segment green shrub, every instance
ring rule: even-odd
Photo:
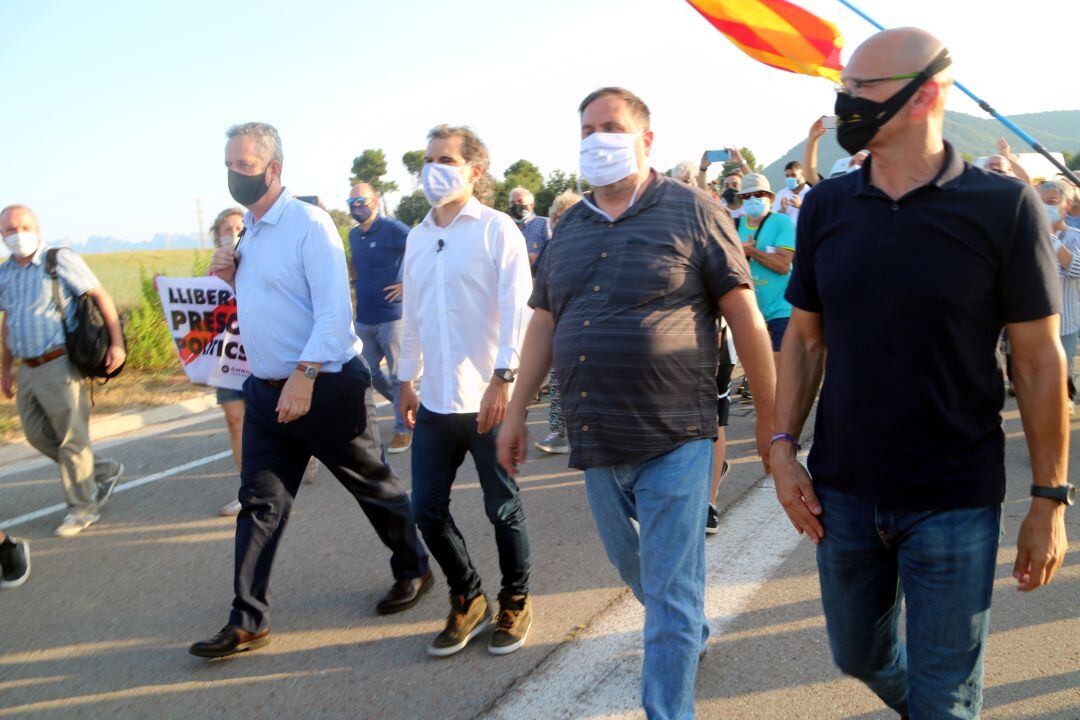
[[[131,311],[126,325],[125,332],[128,345],[128,365],[134,368],[148,370],[159,370],[172,368],[176,365],[177,359],[170,331],[164,317],[161,302],[153,281],[153,274],[140,265],[140,299]],[[196,265],[201,260],[197,256]]]

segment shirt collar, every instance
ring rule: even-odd
[[[959,179],[964,172],[965,162],[963,158],[949,141],[943,140],[946,155],[945,160],[936,176],[928,182],[925,186],[933,186],[941,190],[949,190],[955,188]],[[865,159],[854,185],[854,195],[865,195],[878,190],[870,182],[870,173],[866,171],[872,166],[873,154]]]
[[[455,224],[461,217],[468,217],[479,220],[484,206],[474,197],[470,198],[451,222],[446,228],[440,228],[434,221],[435,208],[432,208],[425,217],[423,223],[427,227],[439,230],[444,230]]]
[[[258,222],[272,225],[276,225],[284,211],[286,205],[293,200],[287,189],[283,185],[281,193],[275,202]],[[252,214],[250,210],[244,215],[244,224],[250,231],[254,224],[252,221]]]
[[[656,203],[662,191],[662,186],[666,183],[677,183],[681,182],[656,172],[651,167],[647,181],[648,185],[638,196],[633,204],[616,219],[611,220],[588,205],[584,206],[591,220],[602,223],[617,222],[634,216],[640,212]],[[590,190],[587,194],[590,202],[594,202],[594,193]]]

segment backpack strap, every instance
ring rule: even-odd
[[[69,333],[66,323],[59,281],[58,270],[58,254],[61,248],[51,248],[46,251],[44,266],[46,272],[52,280],[53,294],[53,302],[58,311],[66,340]]]

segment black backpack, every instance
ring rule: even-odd
[[[60,285],[57,269],[57,255],[61,248],[53,248],[46,251],[45,268],[53,283],[53,300],[61,316],[61,322],[64,328],[66,350],[70,360],[84,377],[111,379],[120,374],[126,363],[123,363],[111,373],[106,372],[106,357],[110,342],[109,330],[95,301],[86,295],[76,298],[75,327],[69,329],[63,307]]]

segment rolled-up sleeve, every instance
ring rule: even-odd
[[[419,294],[415,283],[409,275],[410,260],[407,241],[405,255],[402,265],[403,299],[402,341],[401,352],[397,365],[397,376],[400,381],[413,381],[419,377],[423,369],[422,347],[420,340],[417,313],[417,303],[419,299]]]
[[[496,267],[498,274],[499,328],[498,341],[499,345],[495,363],[495,368],[518,368],[525,331],[532,313],[528,303],[533,290],[529,259],[518,229],[509,216],[503,216],[491,229],[499,235],[492,240],[496,253]]]
[[[319,363],[337,362],[348,356],[352,333],[352,308],[344,248],[339,236],[328,215],[323,218],[313,219],[300,247],[305,275],[310,291],[314,326],[300,357],[304,361]]]

